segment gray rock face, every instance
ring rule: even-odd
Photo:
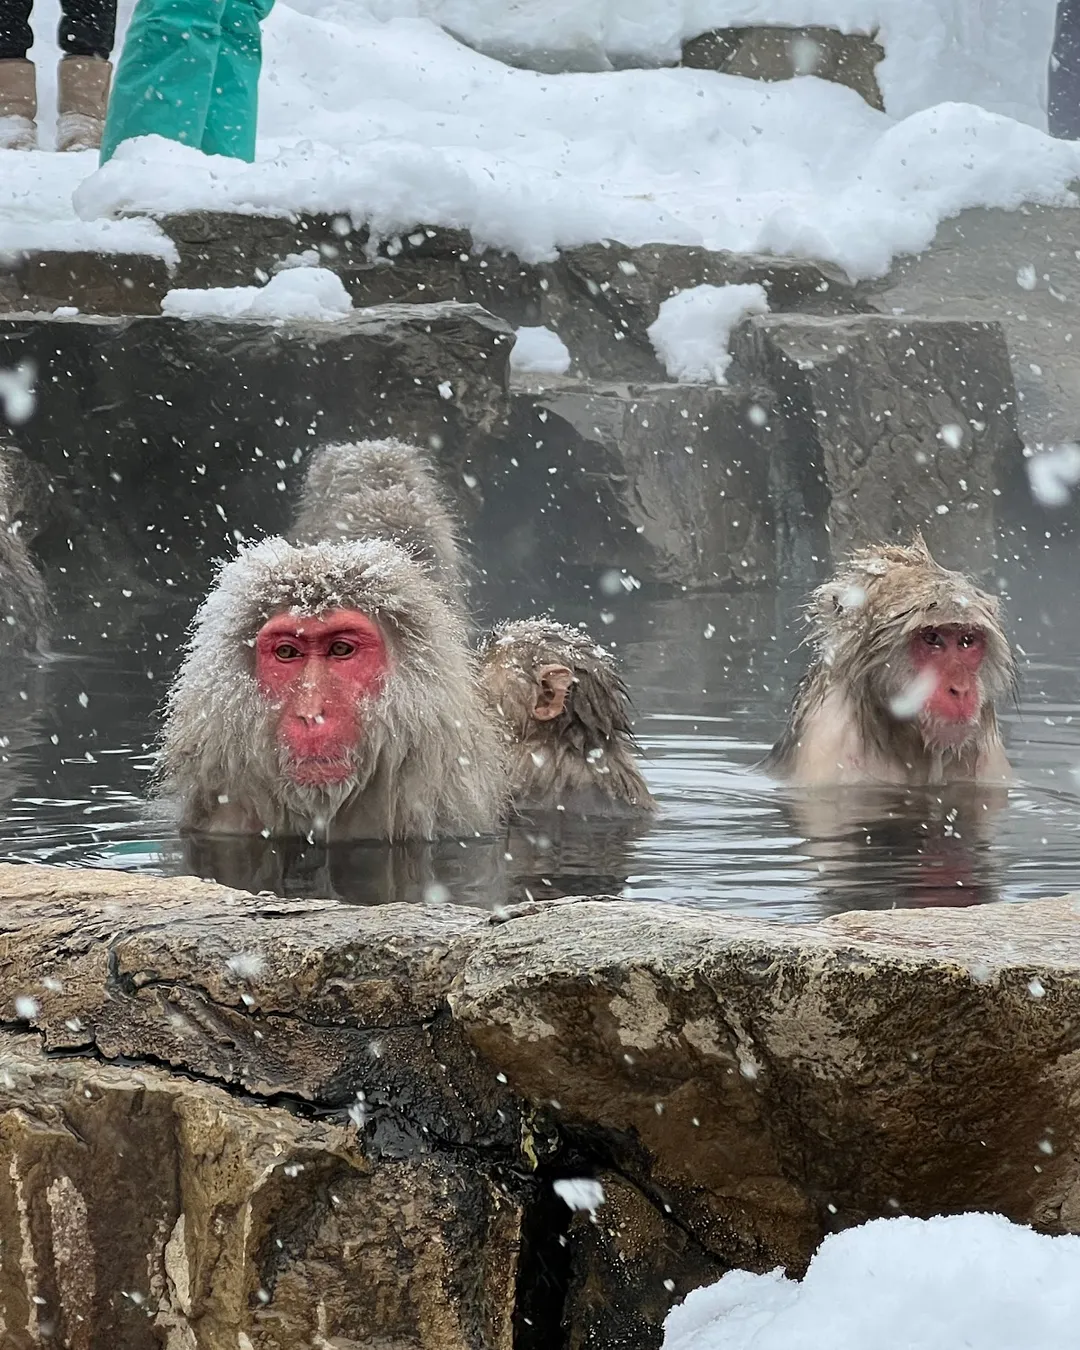
[[[213,559],[231,549],[237,536],[277,531],[286,525],[305,450],[330,440],[394,434],[438,447],[452,485],[462,485],[453,467],[469,457],[472,447],[502,424],[508,410],[507,365],[511,334],[502,322],[474,306],[387,306],[333,323],[259,323],[141,319],[0,319],[0,369],[28,358],[37,369],[38,398],[35,416],[11,430],[12,441],[52,477],[56,500],[51,522],[35,543],[41,557],[80,576],[135,585],[206,585]]]
[[[528,576],[553,578],[616,567],[657,585],[730,590],[758,585],[775,579],[775,561],[768,476],[775,435],[754,425],[749,414],[760,405],[748,391],[701,385],[623,384],[544,377],[538,382],[515,381],[510,434],[491,448],[479,471],[485,505],[477,524],[492,554]]]
[[[782,81],[798,75],[811,75],[847,86],[856,92],[873,108],[884,109],[884,104],[876,76],[876,66],[885,56],[884,49],[870,36],[843,33],[826,27],[809,25],[800,27],[754,26],[717,29],[701,35],[683,45],[682,65],[767,81]]]
[[[159,314],[161,298],[170,287],[170,269],[162,258],[146,254],[107,254],[91,252],[42,251],[18,254],[7,262],[0,256],[0,313],[29,312],[51,312],[59,307],[75,307],[89,314]]]
[[[117,1345],[286,1350],[317,1330],[331,1344],[462,1350],[625,1344],[656,1347],[669,1303],[730,1267],[802,1269],[825,1232],[879,1215],[993,1209],[1049,1232],[1080,1231],[1075,1023],[1080,1013],[1080,941],[1075,898],[1014,906],[856,914],[799,927],[620,902],[542,904],[501,922],[469,909],[394,905],[371,909],[257,897],[196,882],[9,865],[0,869],[0,1234],[0,1326],[13,1350],[49,1343],[44,1329],[85,1350]],[[607,1194],[594,1225],[553,1196],[552,1180],[596,1176]]]
[[[1000,323],[1006,336],[1019,396],[1018,411],[1021,431],[1028,442],[1054,444],[1080,435],[1080,331],[1074,319],[1080,291],[1080,210],[1075,207],[1046,207],[1028,204],[1011,211],[975,209],[941,223],[931,247],[919,255],[898,260],[873,302],[886,312],[902,309],[907,315],[958,316]]]
[[[1021,449],[1015,426],[1016,399],[1003,332],[995,323],[860,316],[834,319],[769,315],[755,318],[741,328],[733,350],[744,369],[752,370],[772,388],[780,441],[771,466],[782,551],[837,559],[856,544],[904,537],[921,525],[934,554],[949,564],[979,571],[992,563],[995,539],[996,494],[1020,461]]]

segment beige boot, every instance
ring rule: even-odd
[[[68,55],[61,60],[58,69],[58,108],[56,144],[57,151],[68,151],[99,148],[106,114],[112,69],[110,62],[101,58]]]
[[[0,59],[0,149],[25,150],[35,149],[37,144],[36,113],[36,74],[34,64],[26,58]]]

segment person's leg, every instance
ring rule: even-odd
[[[248,161],[254,161],[258,110],[258,88],[262,57],[260,24],[272,7],[273,0],[225,0],[221,23],[222,36],[213,83],[213,92],[201,146],[205,153],[231,156]]]
[[[33,149],[36,145],[36,77],[34,65],[27,58],[27,53],[34,42],[30,22],[32,0],[0,0],[0,149]]]
[[[117,68],[101,148],[101,163],[107,162],[122,141],[144,135],[159,135],[198,148],[203,139],[221,38],[220,22],[225,0],[138,0]]]
[[[1054,42],[1050,61],[1048,81],[1048,122],[1050,134],[1059,138],[1080,139],[1080,0],[1059,0]]]
[[[106,114],[112,69],[109,60],[115,38],[116,0],[61,0],[62,12],[58,35],[59,44],[64,53],[57,72],[58,113],[56,145],[59,151],[96,148],[100,145]]]

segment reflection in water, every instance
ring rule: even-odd
[[[132,616],[122,603],[72,616],[56,640],[59,658],[0,671],[0,794],[7,805],[0,833],[0,854],[29,860],[163,872],[192,871],[238,887],[294,895],[330,895],[352,904],[449,901],[488,908],[562,895],[619,896],[805,921],[838,909],[1018,900],[1080,888],[1080,705],[1080,656],[1075,649],[1080,593],[1062,583],[1057,594],[1021,575],[1007,610],[1024,655],[1022,705],[1004,709],[1003,726],[1018,782],[994,801],[968,791],[859,791],[837,799],[778,787],[754,768],[778,732],[801,658],[786,660],[800,638],[792,605],[754,594],[651,601],[637,593],[559,609],[558,618],[585,621],[619,650],[636,702],[647,778],[659,801],[660,817],[641,826],[580,825],[561,817],[518,823],[498,837],[391,850],[370,844],[326,849],[299,841],[182,840],[144,804],[157,708],[179,656],[180,637],[194,604]],[[1053,574],[1065,578],[1077,568],[1061,564]]]

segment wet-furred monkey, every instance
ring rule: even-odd
[[[434,573],[405,547],[382,538],[332,539],[301,545],[274,538],[246,547],[222,568],[215,587],[196,615],[185,662],[167,698],[158,790],[180,798],[182,829],[220,833],[315,836],[329,842],[343,839],[410,840],[483,833],[496,828],[506,803],[505,748],[476,686],[476,659],[467,644],[463,620]]]
[[[629,696],[610,652],[594,643],[586,633],[544,618],[500,624],[482,640],[480,679],[491,708],[505,731],[510,748],[511,800],[518,811],[559,810],[573,815],[636,816],[652,812],[656,807],[638,768],[629,714]]]
[[[966,781],[1001,783],[1008,779],[1009,767],[999,733],[994,700],[1016,689],[1016,662],[1001,625],[998,601],[961,574],[946,570],[933,560],[920,534],[909,547],[878,545],[855,551],[831,581],[815,590],[808,610],[816,656],[795,693],[788,727],[766,760],[765,767],[798,784],[936,784]]]

